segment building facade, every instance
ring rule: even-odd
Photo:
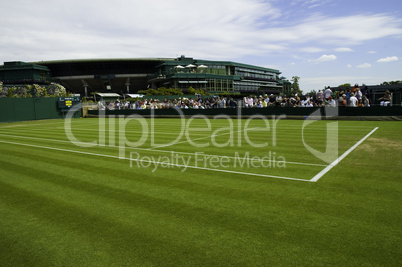
[[[0,80],[5,84],[49,83],[54,82],[61,84],[70,92],[88,97],[96,93],[109,92],[109,93],[128,94],[151,88],[177,88],[185,91],[191,88],[205,90],[212,94],[219,94],[226,93],[230,94],[285,93],[290,89],[290,82],[280,76],[281,72],[278,70],[228,61],[212,61],[195,59],[182,56],[178,58],[132,59],[108,59],[74,60],[45,61],[28,63],[20,62],[6,62],[0,69]]]
[[[195,89],[203,89],[211,93],[247,94],[262,93],[280,93],[287,90],[286,86],[290,88],[290,83],[286,80],[279,77],[281,73],[279,70],[233,62],[223,61],[216,61],[198,60],[182,56],[173,61],[166,61],[155,67],[155,73],[149,77],[148,83],[154,88],[165,87],[185,90],[191,87]]]
[[[10,84],[49,84],[51,81],[51,76],[49,68],[38,64],[21,62],[17,61],[15,62],[5,62],[3,66],[0,66],[0,79],[5,85]]]

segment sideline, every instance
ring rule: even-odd
[[[345,152],[339,157],[320,172],[316,175],[309,181],[313,182],[316,182],[323,176],[339,163],[342,160],[347,156],[357,147],[363,142],[379,128],[380,127],[376,127],[369,133],[365,136],[359,141]]]
[[[24,146],[33,147],[37,148],[54,150],[58,151],[75,153],[80,154],[95,156],[111,158],[127,160],[132,161],[147,162],[157,164],[163,164],[171,166],[205,170],[209,171],[220,172],[245,175],[252,176],[272,178],[288,180],[300,181],[307,182],[311,182],[311,180],[302,179],[298,178],[286,177],[270,175],[252,173],[227,170],[219,169],[215,169],[203,167],[193,166],[189,165],[189,166],[179,164],[175,164],[163,162],[157,162],[153,161],[141,160],[126,158],[122,158],[118,156],[94,153],[67,149],[58,148],[27,144],[14,142],[4,141],[0,140],[0,143],[3,143]]]
[[[124,147],[126,149],[131,150],[147,151],[152,152],[171,153],[188,155],[192,155],[195,153],[188,152],[184,152],[169,150],[163,150],[146,148],[130,147]],[[0,136],[5,136],[14,138],[19,139],[17,138],[22,138],[36,140],[49,141],[59,143],[72,143],[69,141],[65,140],[51,139],[35,137],[27,136],[19,136],[0,133]],[[304,162],[300,162],[286,161],[286,164],[304,165],[313,166],[318,166],[323,167],[327,166],[326,164],[312,163]],[[200,154],[200,156],[210,157],[214,157],[223,158],[221,157],[230,158],[237,158],[233,156],[220,155],[208,154]],[[123,147],[114,145],[108,145],[107,147],[119,148],[123,148]],[[267,160],[266,161],[270,162],[273,160]]]

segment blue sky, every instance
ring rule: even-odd
[[[130,1],[124,0],[105,1],[101,0],[39,0],[34,2],[26,0],[1,1],[2,17],[0,21],[0,63],[7,61],[29,61],[100,58],[173,58],[181,55],[201,59],[233,61],[278,69],[286,77],[299,76],[301,89],[305,92],[346,83],[375,85],[385,81],[402,80],[402,4],[400,0],[367,1],[343,0],[208,0],[199,1],[177,0]]]

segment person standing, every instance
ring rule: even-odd
[[[370,102],[368,98],[367,99],[366,95],[363,95],[363,99],[362,97],[363,101],[364,107],[370,107]]]
[[[252,108],[254,107],[254,98],[250,95],[247,100],[248,102],[249,107]]]
[[[249,107],[248,102],[248,98],[246,97],[243,98],[244,106],[246,108],[248,108]]]
[[[328,87],[325,91],[325,99],[328,100],[330,96],[331,98],[332,96],[332,91],[330,87]]]
[[[347,88],[345,95],[346,93],[346,106],[349,106],[350,105],[350,101],[351,93],[349,88]]]
[[[362,101],[362,97],[363,95],[359,88],[356,88],[355,93],[356,98],[360,101],[361,99]]]
[[[354,93],[351,93],[351,96],[349,100],[349,106],[353,107],[357,107],[358,101],[359,100],[355,97]]]
[[[339,97],[338,102],[339,106],[344,106],[342,107],[346,106],[346,94],[343,94]]]
[[[268,106],[270,101],[270,100],[267,94],[265,94],[264,97],[264,101],[265,101]]]
[[[324,94],[321,90],[318,90],[316,97],[316,101],[319,107],[320,106],[321,106],[323,102]]]
[[[269,98],[269,102],[268,103],[272,105],[276,104],[275,103],[276,97],[272,94],[270,94]]]

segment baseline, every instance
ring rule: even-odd
[[[376,131],[379,127],[377,127],[374,129],[354,145],[350,148],[334,161],[316,175],[309,181],[314,182],[316,182],[323,176],[339,163],[342,160],[347,156],[357,147],[363,142]]]

